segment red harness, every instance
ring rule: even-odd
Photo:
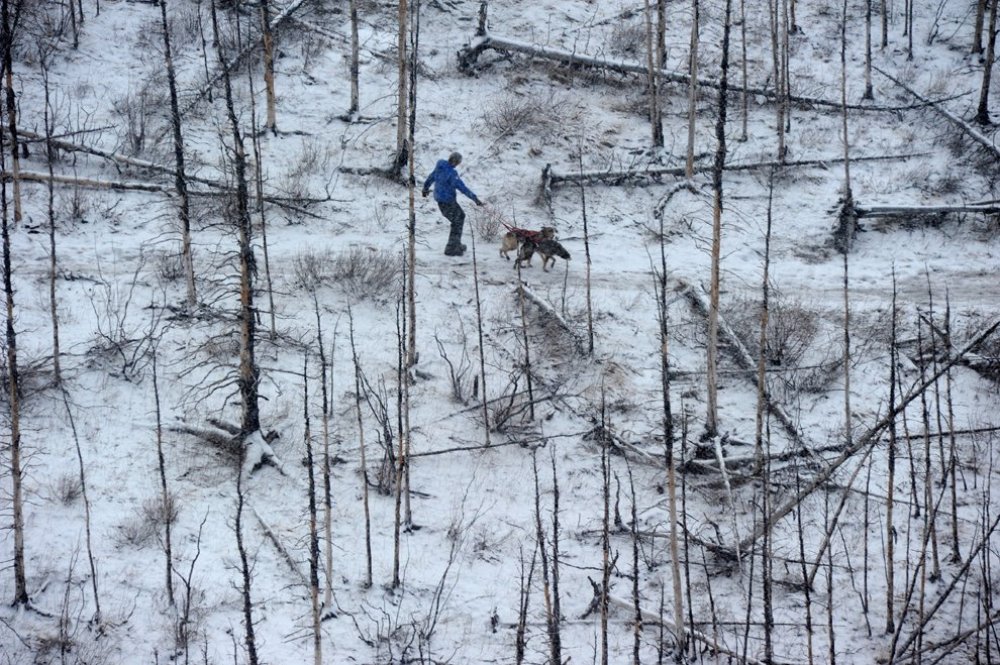
[[[511,226],[505,222],[502,222],[505,227],[518,238],[519,241],[526,242],[536,245],[543,239],[541,231],[524,229]]]

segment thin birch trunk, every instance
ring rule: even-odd
[[[479,267],[477,258],[476,235],[474,227],[470,227],[470,242],[472,254],[475,301],[476,305],[477,329],[479,356],[480,381],[482,390],[481,399],[485,446],[489,448],[491,444],[490,433],[491,427],[489,417],[485,357],[485,347],[483,331],[482,303],[480,290]]]

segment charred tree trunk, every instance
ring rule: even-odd
[[[985,22],[985,16],[988,3],[989,0],[977,0],[974,28],[973,40],[971,50],[972,55],[981,55],[983,51],[982,35]]]
[[[197,297],[194,273],[191,240],[190,211],[185,164],[184,147],[175,73],[172,56],[169,29],[166,8],[166,0],[160,0],[161,22],[163,32],[164,56],[170,97],[171,121],[173,132],[175,164],[175,186],[178,198],[178,211],[182,237],[182,248],[181,257],[187,291],[187,304],[191,309],[197,305]]]
[[[692,21],[689,54],[689,64],[688,117],[687,156],[686,162],[685,177],[691,179],[694,173],[694,151],[697,103],[698,46],[699,42],[699,0],[692,0]]]
[[[980,95],[979,103],[975,120],[979,125],[991,125],[989,110],[989,95],[993,65],[994,65],[997,33],[997,26],[998,0],[991,0],[988,39],[986,50],[982,85]]]
[[[366,575],[363,585],[366,589],[371,587],[373,581],[371,535],[371,525],[369,501],[369,485],[361,408],[362,391],[361,382],[361,371],[355,341],[353,315],[349,306],[348,310],[349,326],[349,334],[354,367],[355,389],[355,402],[358,428],[364,519],[366,562]]]
[[[731,0],[726,0],[723,32],[719,103],[719,112],[716,125],[717,147],[713,171],[713,188],[714,192],[713,213],[713,232],[711,256],[711,276],[707,358],[708,404],[705,431],[706,436],[713,437],[718,434],[717,380],[721,243],[721,219],[723,204],[723,174],[726,156],[726,140],[725,131],[728,97],[727,93],[729,60],[729,49],[731,26]]]
[[[266,91],[267,112],[265,129],[276,135],[276,103],[274,73],[274,37],[271,22],[269,0],[261,0],[260,5],[262,28],[262,38],[263,54],[264,76]]]
[[[871,76],[872,52],[872,0],[865,0],[865,26],[866,30],[865,39],[865,90],[862,99],[867,100],[874,100],[872,81]]]
[[[7,357],[8,389],[10,429],[10,465],[12,488],[11,499],[13,538],[14,597],[11,603],[16,606],[26,606],[29,602],[26,582],[24,540],[24,522],[22,488],[20,411],[20,392],[16,332],[14,327],[15,313],[14,291],[12,281],[11,241],[9,223],[10,213],[7,196],[6,180],[0,183],[0,230],[2,234],[3,276],[6,309],[5,336]],[[2,10],[3,61],[9,81],[11,58],[11,28],[8,0],[0,0]],[[0,172],[5,168],[4,152],[0,148]],[[13,104],[13,88],[8,88],[8,105]],[[15,126],[11,119],[11,130]]]
[[[649,115],[652,134],[651,139],[653,148],[662,148],[664,143],[662,117],[660,108],[659,81],[658,73],[660,68],[661,52],[658,43],[658,36],[662,33],[656,32],[657,36],[654,40],[654,32],[650,0],[645,0],[646,53],[647,67],[647,88]]]
[[[356,118],[359,113],[359,43],[358,20],[358,0],[350,0],[349,4],[350,24],[351,35],[350,42],[351,46],[350,65],[350,89],[351,93],[350,104],[347,114],[350,120]]]
[[[322,647],[321,614],[319,595],[319,541],[313,447],[309,413],[308,372],[308,351],[303,360],[303,400],[304,440],[306,457],[305,462],[307,469],[307,499],[309,519],[309,578],[313,639],[314,665],[322,665]]]
[[[398,101],[397,106],[397,134],[396,151],[391,170],[395,177],[399,177],[403,167],[410,157],[409,153],[410,147],[407,142],[407,115],[408,83],[407,68],[408,60],[407,55],[408,31],[408,0],[398,0],[397,75],[398,73],[397,86]]]
[[[20,185],[20,155],[17,125],[17,115],[18,105],[14,88],[12,69],[12,57],[15,21],[17,17],[11,15],[10,0],[0,0],[0,43],[2,62],[2,68],[5,78],[5,93],[11,160],[13,207],[13,220],[15,225],[22,221],[22,211]]]
[[[884,634],[889,635],[895,634],[895,568],[894,564],[895,548],[895,535],[894,516],[897,431],[894,417],[889,424],[887,464],[887,491],[885,524],[886,532],[886,624]],[[895,411],[896,401],[896,394],[898,350],[897,325],[898,314],[897,307],[897,292],[895,271],[893,266],[892,277],[892,302],[890,336],[889,401],[888,408],[890,413]]]
[[[160,483],[161,499],[165,517],[164,522],[164,549],[166,561],[165,571],[166,589],[169,604],[172,608],[175,603],[172,573],[173,569],[172,558],[172,521],[169,514],[171,500],[166,475],[165,458],[163,450],[161,412],[161,404],[158,384],[157,363],[157,353],[154,348],[151,359],[152,367],[152,382],[154,398],[156,426],[157,465]]]
[[[254,280],[256,269],[252,243],[252,225],[249,212],[249,199],[246,169],[246,158],[242,135],[236,114],[228,69],[224,69],[223,76],[227,116],[231,127],[233,142],[233,158],[236,181],[236,207],[239,250],[240,280],[240,357],[237,382],[241,400],[241,434],[243,438],[260,430],[258,395],[259,370],[255,357],[256,312],[254,305]],[[226,62],[219,37],[216,1],[211,1],[211,16],[219,62]]]
[[[58,268],[56,234],[56,218],[54,206],[54,149],[51,140],[54,130],[49,84],[49,72],[47,56],[39,48],[39,58],[44,90],[44,108],[43,119],[45,127],[46,145],[46,161],[49,178],[47,185],[47,214],[49,225],[48,231],[50,255],[49,268],[49,299],[53,346],[53,371],[54,383],[58,386],[62,385],[61,372],[61,356],[59,332],[59,322],[56,285]]]

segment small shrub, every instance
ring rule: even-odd
[[[476,234],[477,239],[486,242],[494,242],[498,238],[502,231],[507,231],[503,227],[504,217],[495,207],[483,207],[476,209],[475,213],[472,217],[472,221]]]
[[[791,367],[797,364],[816,338],[819,328],[819,317],[816,312],[808,309],[801,303],[773,293],[769,300],[769,311],[767,329],[767,338],[764,351],[765,358],[771,366]],[[759,346],[760,319],[762,312],[762,303],[749,298],[740,298],[727,309],[726,316],[733,330],[752,355]]]
[[[614,54],[634,58],[645,57],[647,38],[645,27],[640,22],[623,22],[613,26],[608,42],[608,50]]]
[[[140,514],[143,520],[151,524],[158,529],[163,527],[168,523],[172,525],[176,522],[179,514],[179,508],[176,500],[173,494],[168,493],[166,500],[159,494],[148,499],[144,502],[140,510]]]
[[[379,299],[388,294],[398,293],[402,262],[398,253],[369,247],[353,247],[338,253],[323,251],[303,254],[295,258],[293,277],[293,285],[309,292],[324,286],[334,287],[356,300]]]
[[[521,132],[535,135],[548,133],[564,125],[565,102],[554,94],[544,100],[521,95],[506,94],[485,110],[481,118],[483,125],[499,139]]]
[[[155,268],[157,276],[161,282],[173,283],[180,280],[184,274],[182,258],[180,254],[172,253],[162,253],[157,256],[155,260]]]
[[[68,473],[60,476],[53,484],[50,491],[51,499],[64,505],[69,505],[73,503],[82,496],[82,483],[78,474],[72,473]]]
[[[115,540],[119,546],[128,546],[136,548],[141,548],[147,545],[155,536],[157,531],[156,526],[140,515],[134,515],[123,523],[118,525]]]

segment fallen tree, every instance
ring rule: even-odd
[[[874,65],[873,69],[906,91],[915,98],[929,107],[952,123],[970,138],[1000,159],[1000,149],[987,137],[957,116],[942,107],[939,102],[932,101],[921,95],[901,81]]]
[[[601,171],[583,171],[561,174],[552,169],[551,164],[547,164],[542,170],[540,190],[543,198],[550,204],[551,192],[554,187],[564,183],[645,186],[661,183],[665,177],[685,177],[685,167],[652,167],[643,169],[620,171],[605,170]],[[825,168],[830,165],[844,162],[842,157],[792,161],[788,162],[768,161],[739,164],[726,164],[724,168],[726,172],[813,167]],[[924,156],[928,153],[905,153],[901,154],[852,157],[851,162],[880,161],[894,161]],[[704,173],[712,170],[712,165],[703,165],[695,168],[694,173]]]
[[[536,45],[500,36],[485,33],[476,36],[457,52],[459,70],[471,74],[479,67],[477,62],[480,55],[488,49],[505,53],[519,53],[532,57],[553,61],[573,67],[583,67],[629,74],[647,75],[647,65],[632,61],[594,56]],[[841,110],[843,106],[842,102],[798,95],[787,95],[786,99],[790,102],[808,106],[821,106]],[[774,89],[759,87],[741,87],[728,84],[729,90],[774,99],[779,96]],[[690,84],[691,76],[662,68],[656,72],[662,81],[686,85]],[[893,112],[915,108],[913,105],[900,107],[887,107],[868,104],[847,105],[850,110]],[[719,80],[705,78],[696,78],[696,85],[717,90],[722,86]],[[929,100],[921,100],[920,106],[937,103]]]

